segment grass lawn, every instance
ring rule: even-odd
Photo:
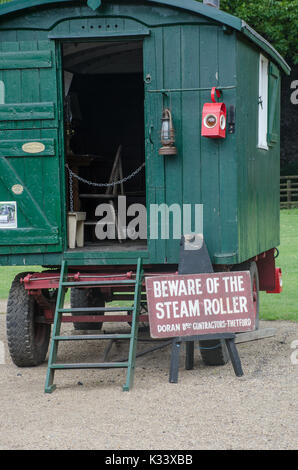
[[[261,319],[268,320],[285,320],[298,321],[298,209],[281,210],[281,244],[279,248],[280,254],[275,265],[282,268],[283,274],[283,294],[267,294],[261,291],[260,308],[260,313]],[[4,267],[0,269],[0,299],[7,299],[8,294],[11,283],[15,275],[23,271],[39,271],[39,267]]]
[[[25,272],[37,272],[42,270],[43,269],[37,266],[17,266],[15,267],[0,267],[0,299],[2,300],[6,300],[8,296],[9,290],[12,282],[14,278],[18,273]]]
[[[278,248],[280,253],[276,261],[276,266],[282,268],[283,278],[283,290],[282,294],[267,294],[261,291],[260,306],[260,313],[261,319],[268,320],[285,320],[298,321],[298,209],[281,210],[281,244]]]

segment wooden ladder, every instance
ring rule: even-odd
[[[142,260],[140,257],[138,260],[135,280],[109,281],[92,281],[94,282],[80,281],[68,282],[68,268],[67,261],[63,260],[62,262],[54,320],[48,363],[45,388],[45,393],[52,393],[56,387],[54,384],[54,374],[57,369],[83,369],[102,368],[106,369],[111,368],[127,368],[126,382],[123,386],[123,391],[129,391],[133,385],[137,343],[142,286],[143,278]],[[124,339],[129,340],[129,356],[127,362],[82,363],[57,363],[58,346],[60,341],[100,340],[113,340]],[[132,321],[130,334],[108,334],[90,335],[92,334],[69,336],[61,336],[60,333],[63,313],[86,312],[115,312],[117,311],[128,311],[132,312]],[[107,285],[135,285],[134,294],[134,303],[132,307],[109,307],[75,308],[65,309],[64,306],[65,295],[68,288],[75,287],[95,287]]]

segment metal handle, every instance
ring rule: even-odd
[[[152,146],[154,146],[154,143],[152,139],[152,131],[154,128],[155,127],[151,124],[149,128],[149,140]]]

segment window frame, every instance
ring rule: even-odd
[[[258,142],[257,147],[264,150],[269,150],[268,141],[268,122],[269,100],[269,61],[264,55],[260,54],[259,65],[259,73],[258,112]]]

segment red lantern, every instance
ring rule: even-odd
[[[221,94],[219,90],[213,87],[211,93],[212,103],[206,103],[203,108],[202,123],[202,131],[201,135],[206,137],[213,138],[226,138],[226,124],[227,118],[226,105],[223,103],[216,102],[215,96],[215,92],[218,98],[220,98]]]

